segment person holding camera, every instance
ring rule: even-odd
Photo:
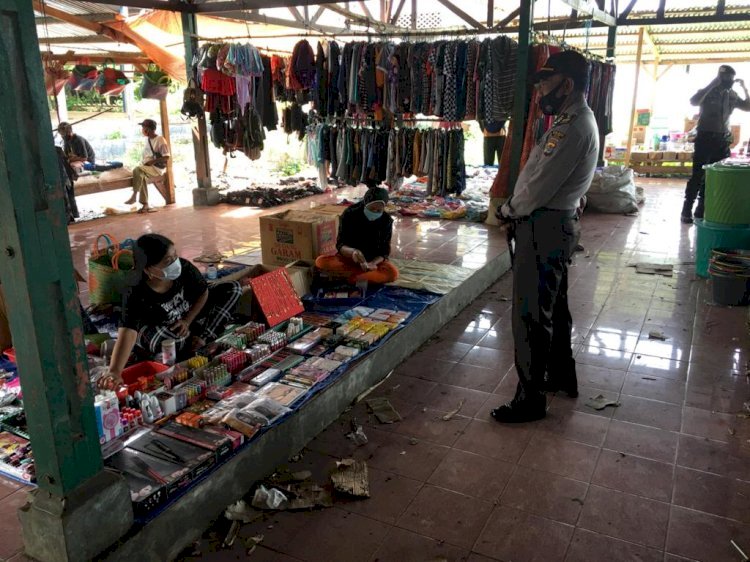
[[[147,119],[139,124],[142,128],[142,133],[147,139],[143,151],[141,164],[135,167],[133,171],[133,195],[125,204],[131,205],[138,200],[143,207],[137,212],[142,213],[155,212],[148,204],[148,182],[150,178],[161,176],[165,171],[170,154],[168,145],[165,138],[156,133],[157,125],[154,120]]]

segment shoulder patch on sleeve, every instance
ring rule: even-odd
[[[546,156],[550,156],[555,150],[558,144],[559,140],[551,136],[546,143],[543,150],[543,154]]]

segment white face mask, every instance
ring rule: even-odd
[[[179,257],[171,264],[162,270],[165,279],[168,280],[173,281],[179,278],[181,274],[181,263]]]

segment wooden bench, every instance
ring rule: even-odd
[[[85,195],[132,187],[132,171],[126,168],[121,168],[113,170],[106,171],[99,174],[95,174],[81,177],[74,183],[74,190],[76,195]],[[165,170],[163,175],[149,179],[148,183],[154,185],[159,192],[164,198],[167,204],[174,204],[174,189],[170,180],[169,170]]]

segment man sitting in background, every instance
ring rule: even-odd
[[[129,205],[135,203],[137,199],[143,207],[137,212],[142,213],[154,212],[148,202],[148,182],[150,178],[161,176],[165,171],[170,154],[168,145],[164,137],[156,134],[157,125],[154,120],[147,119],[140,123],[142,130],[142,134],[147,137],[142,156],[142,162],[133,171],[133,196],[124,203]]]
[[[94,149],[88,141],[83,137],[74,133],[71,123],[61,122],[58,126],[57,130],[64,142],[63,150],[67,158],[69,163],[76,173],[81,173],[84,169],[86,164],[94,165],[96,157]]]

